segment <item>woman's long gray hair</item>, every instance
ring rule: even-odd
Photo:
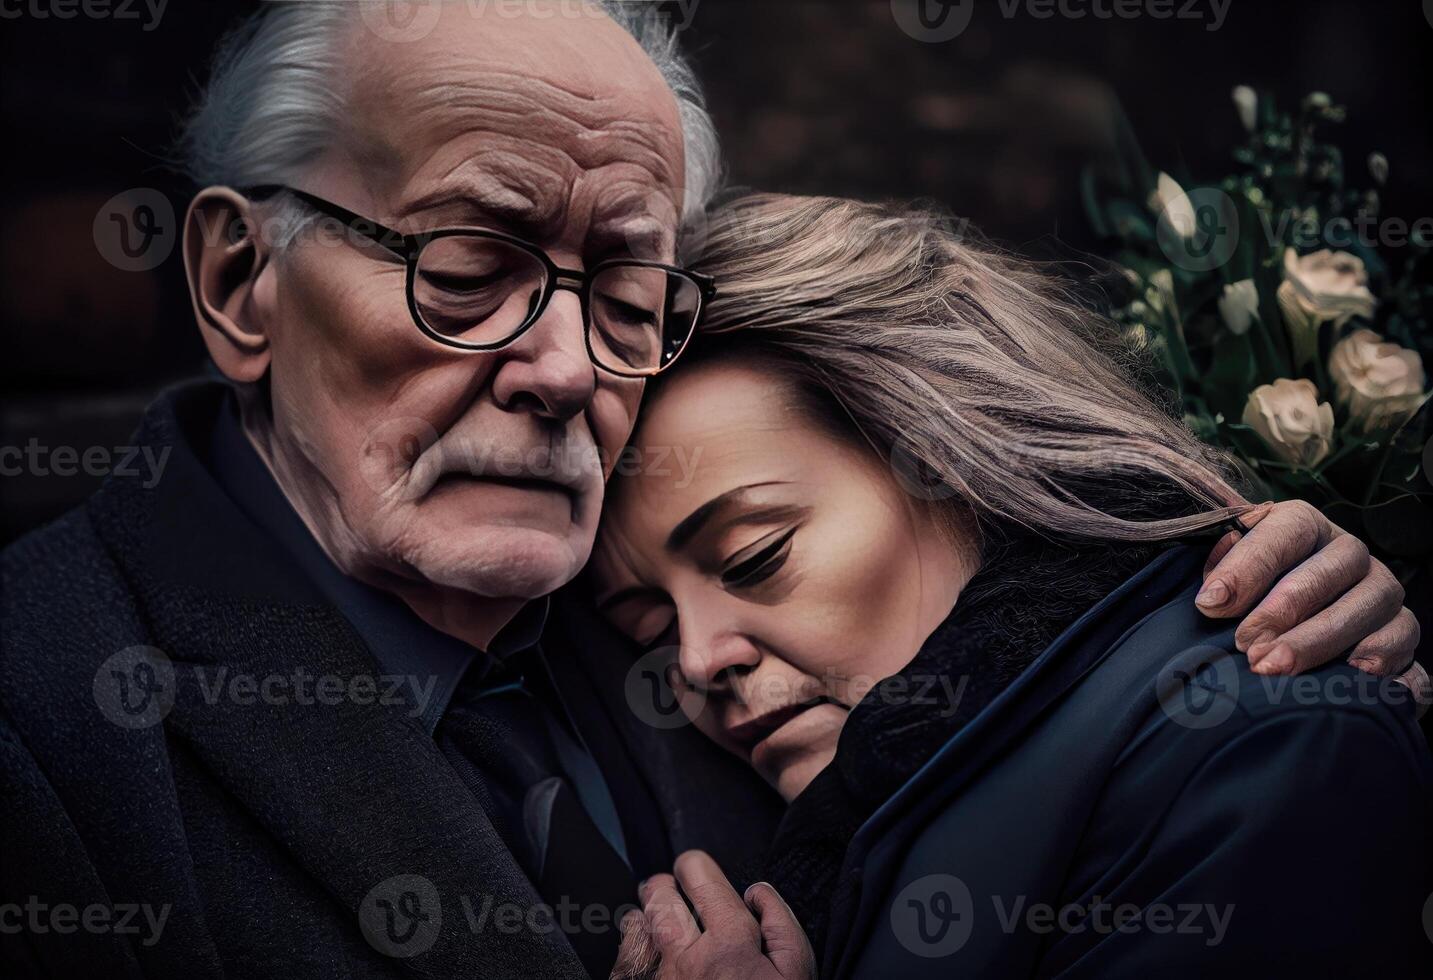
[[[971,236],[933,207],[870,204],[835,198],[750,194],[726,202],[710,216],[697,267],[717,278],[719,287],[690,353],[699,358],[733,352],[766,360],[791,381],[802,400],[848,434],[856,433],[891,464],[908,489],[931,500],[954,521],[971,511],[981,525],[1012,522],[1046,536],[1149,541],[1176,537],[1222,524],[1247,505],[1232,485],[1229,465],[1132,381],[1122,369],[1136,360],[1110,323],[1076,300],[1058,279]]]

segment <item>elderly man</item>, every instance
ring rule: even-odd
[[[618,949],[617,921],[642,878],[668,869],[679,850],[702,846],[729,868],[749,867],[771,831],[776,801],[754,776],[688,729],[669,730],[626,696],[631,654],[605,633],[574,590],[546,598],[575,577],[592,547],[606,476],[631,430],[644,381],[680,353],[709,282],[674,265],[678,216],[703,207],[718,171],[710,122],[669,34],[647,11],[535,0],[521,5],[419,7],[423,30],[396,33],[355,3],[274,4],[227,41],[187,136],[198,192],[188,212],[183,250],[197,324],[223,381],[187,385],[160,398],[142,423],[142,444],[173,448],[157,487],[114,479],[81,509],[10,547],[3,556],[4,655],[0,670],[0,791],[6,799],[2,919],[11,968],[59,976],[605,976]],[[1299,656],[1315,663],[1351,646],[1377,670],[1406,667],[1417,631],[1384,570],[1306,507],[1277,507],[1223,559],[1205,594],[1209,614],[1245,614],[1282,570],[1303,562],[1245,625],[1279,635],[1351,587],[1350,598],[1289,634]],[[673,313],[661,338],[633,339],[629,314],[658,295]]]

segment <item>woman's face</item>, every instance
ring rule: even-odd
[[[876,682],[902,669],[950,608],[972,569],[875,453],[832,436],[802,416],[780,379],[759,369],[716,361],[691,368],[659,387],[633,440],[637,454],[613,476],[591,566],[600,608],[614,625],[644,647],[662,649],[676,662],[669,674],[687,712],[706,735],[748,762],[789,801],[831,760],[847,713]]]

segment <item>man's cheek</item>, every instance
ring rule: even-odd
[[[347,447],[334,463],[338,468],[356,464],[361,484],[371,493],[383,498],[401,497],[417,461],[438,442],[438,433],[423,415],[383,413],[365,428],[350,428],[342,442]]]

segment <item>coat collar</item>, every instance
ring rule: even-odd
[[[494,975],[581,976],[581,965],[559,934],[526,930],[500,934],[471,929],[464,908],[531,908],[541,901],[477,803],[418,721],[408,693],[382,690],[383,670],[352,628],[286,554],[239,511],[201,464],[202,451],[227,390],[205,382],[172,390],[152,407],[140,429],[141,444],[172,447],[165,473],[154,488],[113,480],[90,502],[91,519],[132,590],[156,644],[174,664],[174,702],[163,724],[170,737],[183,741],[236,799],[320,882],[357,925],[368,926],[407,892],[429,896],[439,910],[427,950],[395,961],[420,976]],[[381,684],[376,694],[365,694],[369,678]]]
[[[860,878],[863,893],[883,895],[898,862],[873,860],[875,852],[901,854],[921,828],[966,786],[1040,722],[1041,716],[1102,662],[1125,635],[1134,632],[1150,614],[1171,601],[1197,579],[1206,552],[1198,546],[1179,545],[1158,556],[1072,623],[1018,678],[957,733],[856,832],[846,853],[841,878]],[[844,921],[832,921],[822,962],[831,976],[841,976],[853,951],[844,947],[851,936],[862,934],[856,923],[867,903],[852,901],[842,909]]]

